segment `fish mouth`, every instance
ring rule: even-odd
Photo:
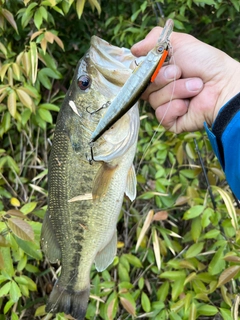
[[[130,50],[125,48],[120,48],[110,44],[106,41],[96,36],[92,36],[91,41],[90,60],[94,65],[97,70],[109,81],[119,86],[123,86],[123,85],[127,80],[132,72],[134,68],[134,63],[135,57],[132,55]]]

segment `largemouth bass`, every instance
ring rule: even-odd
[[[109,105],[131,74],[134,59],[129,50],[113,46],[95,36],[91,40],[91,45],[89,50],[79,62],[70,87],[63,102],[58,116],[49,163],[49,187],[48,210],[44,218],[41,237],[42,247],[49,261],[53,263],[60,261],[62,267],[60,276],[51,293],[46,306],[46,311],[51,313],[64,312],[71,315],[78,320],[84,319],[88,303],[90,288],[90,270],[94,261],[97,271],[103,271],[111,264],[116,254],[117,239],[116,226],[125,193],[132,201],[136,195],[136,178],[133,163],[137,141],[139,125],[139,117],[137,104],[107,131],[106,131],[90,149],[89,142],[92,134]]]

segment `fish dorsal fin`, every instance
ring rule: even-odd
[[[115,231],[112,238],[108,244],[102,249],[104,250],[99,251],[95,259],[95,266],[98,272],[100,272],[106,269],[113,261],[117,251],[117,234],[116,229]]]
[[[128,172],[127,179],[126,188],[125,193],[128,198],[132,201],[136,198],[136,190],[137,182],[135,170],[134,165],[132,165]]]
[[[117,167],[117,164],[116,166],[112,166],[106,163],[102,163],[101,167],[98,170],[93,183],[93,188],[92,192],[93,200],[95,200],[104,197],[106,194],[110,183],[112,179],[114,173]]]

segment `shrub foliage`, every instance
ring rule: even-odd
[[[42,254],[39,243],[40,231],[47,204],[47,174],[48,156],[54,131],[56,116],[78,61],[88,48],[91,36],[95,34],[116,45],[128,47],[140,40],[157,24],[163,26],[166,17],[174,19],[176,31],[189,33],[225,51],[235,58],[239,58],[240,20],[239,16],[240,4],[239,0],[186,0],[134,1],[62,0],[0,0],[0,140],[0,320],[11,319],[71,319],[63,314],[53,315],[44,313],[46,299],[59,272],[58,266],[51,267]],[[138,196],[134,203],[125,201],[118,224],[118,255],[111,266],[102,273],[97,273],[93,266],[91,276],[91,294],[86,319],[131,319],[135,318],[172,319],[238,319],[240,262],[240,251],[239,210],[226,182],[218,162],[212,152],[206,135],[201,132],[176,135],[166,132],[158,124],[149,106],[141,104],[141,124],[138,147],[135,161],[138,181]],[[207,185],[201,161],[204,165],[211,188]]]

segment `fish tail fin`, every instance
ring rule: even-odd
[[[64,312],[65,314],[69,314],[77,320],[84,320],[87,308],[90,291],[89,287],[84,290],[80,291],[76,291],[63,288],[57,283],[56,283],[51,293],[48,301],[46,307],[46,312],[55,313],[60,312]]]

